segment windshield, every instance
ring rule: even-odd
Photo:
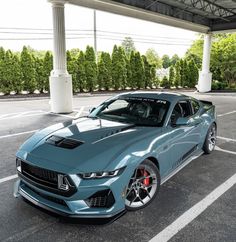
[[[135,97],[120,97],[120,98],[113,100],[104,103],[92,112],[89,117],[105,119],[113,121],[121,122],[130,123],[137,125],[148,126],[163,126],[164,121],[169,107],[169,102],[165,100],[154,99]]]

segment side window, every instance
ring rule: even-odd
[[[182,110],[182,117],[187,117],[192,115],[193,114],[190,102],[187,100],[182,100],[184,101],[180,101],[179,104],[181,106]]]
[[[200,107],[199,103],[195,100],[191,100],[192,108],[193,108],[193,112],[195,115],[198,111]]]
[[[179,117],[183,117],[183,112],[182,108],[178,102],[175,106],[171,115],[171,123],[175,123]]]

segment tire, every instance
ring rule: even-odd
[[[160,176],[159,171],[155,164],[151,161],[147,159],[146,159],[136,168],[129,182],[126,193],[125,205],[127,210],[132,211],[138,210],[143,208],[150,204],[156,196],[160,189]]]
[[[214,122],[209,128],[207,133],[203,147],[203,150],[205,154],[209,154],[215,149],[216,141],[216,134],[217,128],[216,130],[216,125]]]

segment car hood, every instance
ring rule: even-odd
[[[100,171],[109,167],[113,164],[114,169],[123,164],[114,164],[114,161],[119,157],[129,156],[131,151],[133,152],[147,149],[149,144],[148,140],[151,136],[156,135],[161,132],[161,128],[153,127],[138,127],[132,124],[129,124],[99,119],[83,118],[82,119],[74,120],[49,127],[36,133],[22,145],[17,155],[35,165],[50,169],[72,173],[77,172]],[[71,149],[59,147],[57,145],[47,142],[52,136],[79,141],[79,145],[76,147]],[[142,142],[142,147],[136,144]],[[126,153],[127,149],[130,151]]]

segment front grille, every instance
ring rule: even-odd
[[[57,188],[58,184],[58,173],[54,171],[49,170],[34,166],[30,165],[25,162],[21,162],[21,166],[23,175],[24,175],[30,179],[40,184],[48,186],[53,188]]]
[[[115,202],[115,200],[113,194],[111,190],[107,189],[108,190],[105,190],[97,192],[91,196],[87,199],[85,200],[89,207],[97,207],[110,208]]]
[[[76,191],[76,188],[71,178],[67,175],[50,170],[31,165],[21,160],[21,172],[18,172],[18,175],[25,181],[31,184],[32,185],[44,190],[57,194],[68,197],[73,195]],[[64,185],[59,183],[66,180],[67,181],[68,189],[64,189]],[[58,181],[58,177],[62,177],[62,181]]]

